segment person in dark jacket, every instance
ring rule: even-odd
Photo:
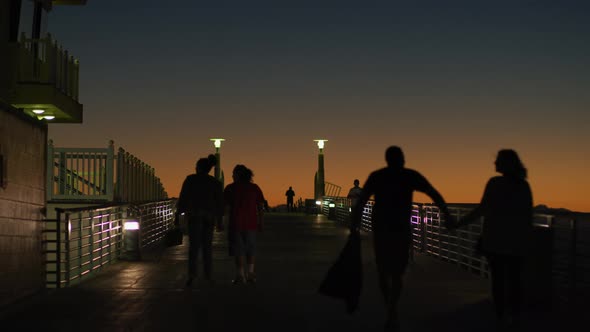
[[[500,323],[509,327],[517,327],[519,323],[522,289],[521,273],[524,258],[527,254],[526,247],[531,236],[533,221],[533,202],[531,189],[526,179],[527,171],[516,152],[510,149],[503,149],[498,152],[495,162],[495,170],[502,175],[491,177],[486,186],[480,204],[473,210],[456,223],[449,225],[449,229],[454,229],[471,223],[483,216],[483,225],[481,237],[481,250],[487,258],[490,268],[492,284],[492,294],[496,315]]]
[[[188,220],[189,250],[187,287],[190,287],[194,279],[198,277],[197,272],[199,251],[202,251],[203,267],[204,279],[212,283],[212,241],[214,228],[216,225],[218,232],[223,230],[222,218],[224,211],[223,191],[222,184],[215,178],[208,174],[215,164],[215,158],[208,157],[197,160],[196,169],[196,174],[188,175],[184,181],[182,186],[177,205],[178,213],[184,213]]]
[[[375,171],[370,174],[362,189],[358,202],[353,208],[351,230],[358,232],[360,227],[363,208],[370,197],[374,195],[374,204],[372,212],[372,228],[375,259],[377,267],[380,287],[386,308],[386,316],[385,331],[398,331],[400,327],[397,311],[397,306],[402,287],[402,277],[408,264],[410,247],[412,245],[411,218],[414,191],[422,192],[429,196],[440,209],[447,222],[451,219],[445,200],[423,175],[416,171],[404,167],[405,161],[403,151],[398,146],[391,146],[386,151],[385,156],[387,167]]]

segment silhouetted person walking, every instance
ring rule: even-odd
[[[287,211],[289,212],[293,212],[294,210],[294,199],[295,193],[292,188],[291,185],[287,191],[286,191],[285,195],[287,198]]]
[[[203,264],[204,268],[204,279],[212,282],[212,240],[215,223],[219,232],[224,229],[221,223],[223,212],[223,197],[222,186],[220,182],[212,176],[208,175],[209,172],[215,164],[215,158],[200,158],[196,165],[196,174],[188,175],[183,183],[177,205],[178,213],[185,213],[185,217],[188,217],[189,252],[188,267],[188,277],[186,285],[191,286],[194,278],[197,278],[198,257],[199,251],[202,251]]]
[[[263,229],[264,203],[265,200],[260,187],[252,182],[253,172],[244,165],[236,165],[233,171],[233,182],[227,186],[224,191],[225,204],[229,211],[228,239],[230,255],[235,256],[236,272],[236,276],[233,281],[234,284],[240,284],[246,282],[256,283],[255,264],[256,242],[256,234]],[[244,264],[246,261],[248,270],[246,275]]]
[[[402,287],[402,277],[408,264],[410,247],[412,243],[411,236],[411,217],[414,191],[422,192],[428,195],[440,209],[445,217],[450,221],[450,216],[444,199],[434,187],[419,172],[404,167],[405,160],[401,148],[392,145],[386,150],[385,157],[388,166],[371,173],[364,185],[358,203],[353,210],[351,231],[359,231],[363,207],[373,194],[375,202],[372,213],[372,230],[374,241],[374,252],[378,273],[380,289],[385,302],[387,315],[385,327],[386,331],[399,331],[399,320],[397,310],[397,305]]]
[[[495,163],[495,169],[502,175],[493,177],[487,182],[480,204],[457,223],[448,226],[452,229],[466,225],[475,221],[479,217],[483,216],[484,220],[481,237],[481,249],[488,260],[491,274],[493,299],[496,313],[500,323],[508,327],[518,327],[522,294],[521,270],[532,230],[533,216],[533,202],[531,189],[526,179],[527,171],[516,152],[509,149],[499,150]]]
[[[357,204],[362,192],[362,188],[359,185],[360,183],[358,179],[353,180],[353,186],[349,191],[347,195],[347,198],[351,200],[351,207],[353,207]]]

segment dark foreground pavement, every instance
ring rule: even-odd
[[[230,281],[234,274],[233,261],[226,255],[225,234],[216,233],[214,248],[214,285],[197,284],[185,290],[187,237],[183,245],[147,254],[138,262],[118,262],[80,285],[65,289],[47,291],[5,308],[0,315],[2,331],[283,331],[303,332],[312,331],[383,331],[384,306],[378,291],[369,235],[363,234],[364,285],[358,311],[351,315],[346,314],[344,303],[318,294],[316,289],[346,240],[348,231],[322,216],[268,214],[266,229],[259,236],[257,273],[259,281],[254,285],[232,285]],[[497,331],[489,298],[488,281],[448,263],[441,262],[425,255],[417,254],[405,277],[405,284],[400,305],[403,331]],[[527,313],[526,331],[555,331],[554,320],[547,312]]]

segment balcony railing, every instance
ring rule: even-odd
[[[113,202],[134,202],[155,201],[166,199],[167,195],[159,178],[154,175],[156,170],[120,147],[115,156],[113,140],[107,148],[64,148],[54,147],[51,139],[48,146],[47,181],[46,197],[47,201],[75,202],[86,201]]]
[[[24,33],[20,36],[19,47],[19,61],[18,82],[27,83],[35,83],[52,84],[57,89],[74,100],[78,101],[79,93],[79,61],[71,55],[48,34],[45,38],[37,39],[27,38]]]

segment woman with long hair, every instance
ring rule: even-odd
[[[533,218],[533,204],[532,193],[527,179],[527,171],[516,152],[510,149],[503,149],[498,152],[495,162],[495,170],[502,175],[493,177],[487,183],[480,204],[457,223],[449,228],[457,228],[473,222],[480,217],[484,218],[481,238],[480,249],[487,259],[490,267],[493,300],[497,317],[502,324],[512,328],[518,326],[521,306],[522,292],[521,272],[528,242],[531,234]]]

